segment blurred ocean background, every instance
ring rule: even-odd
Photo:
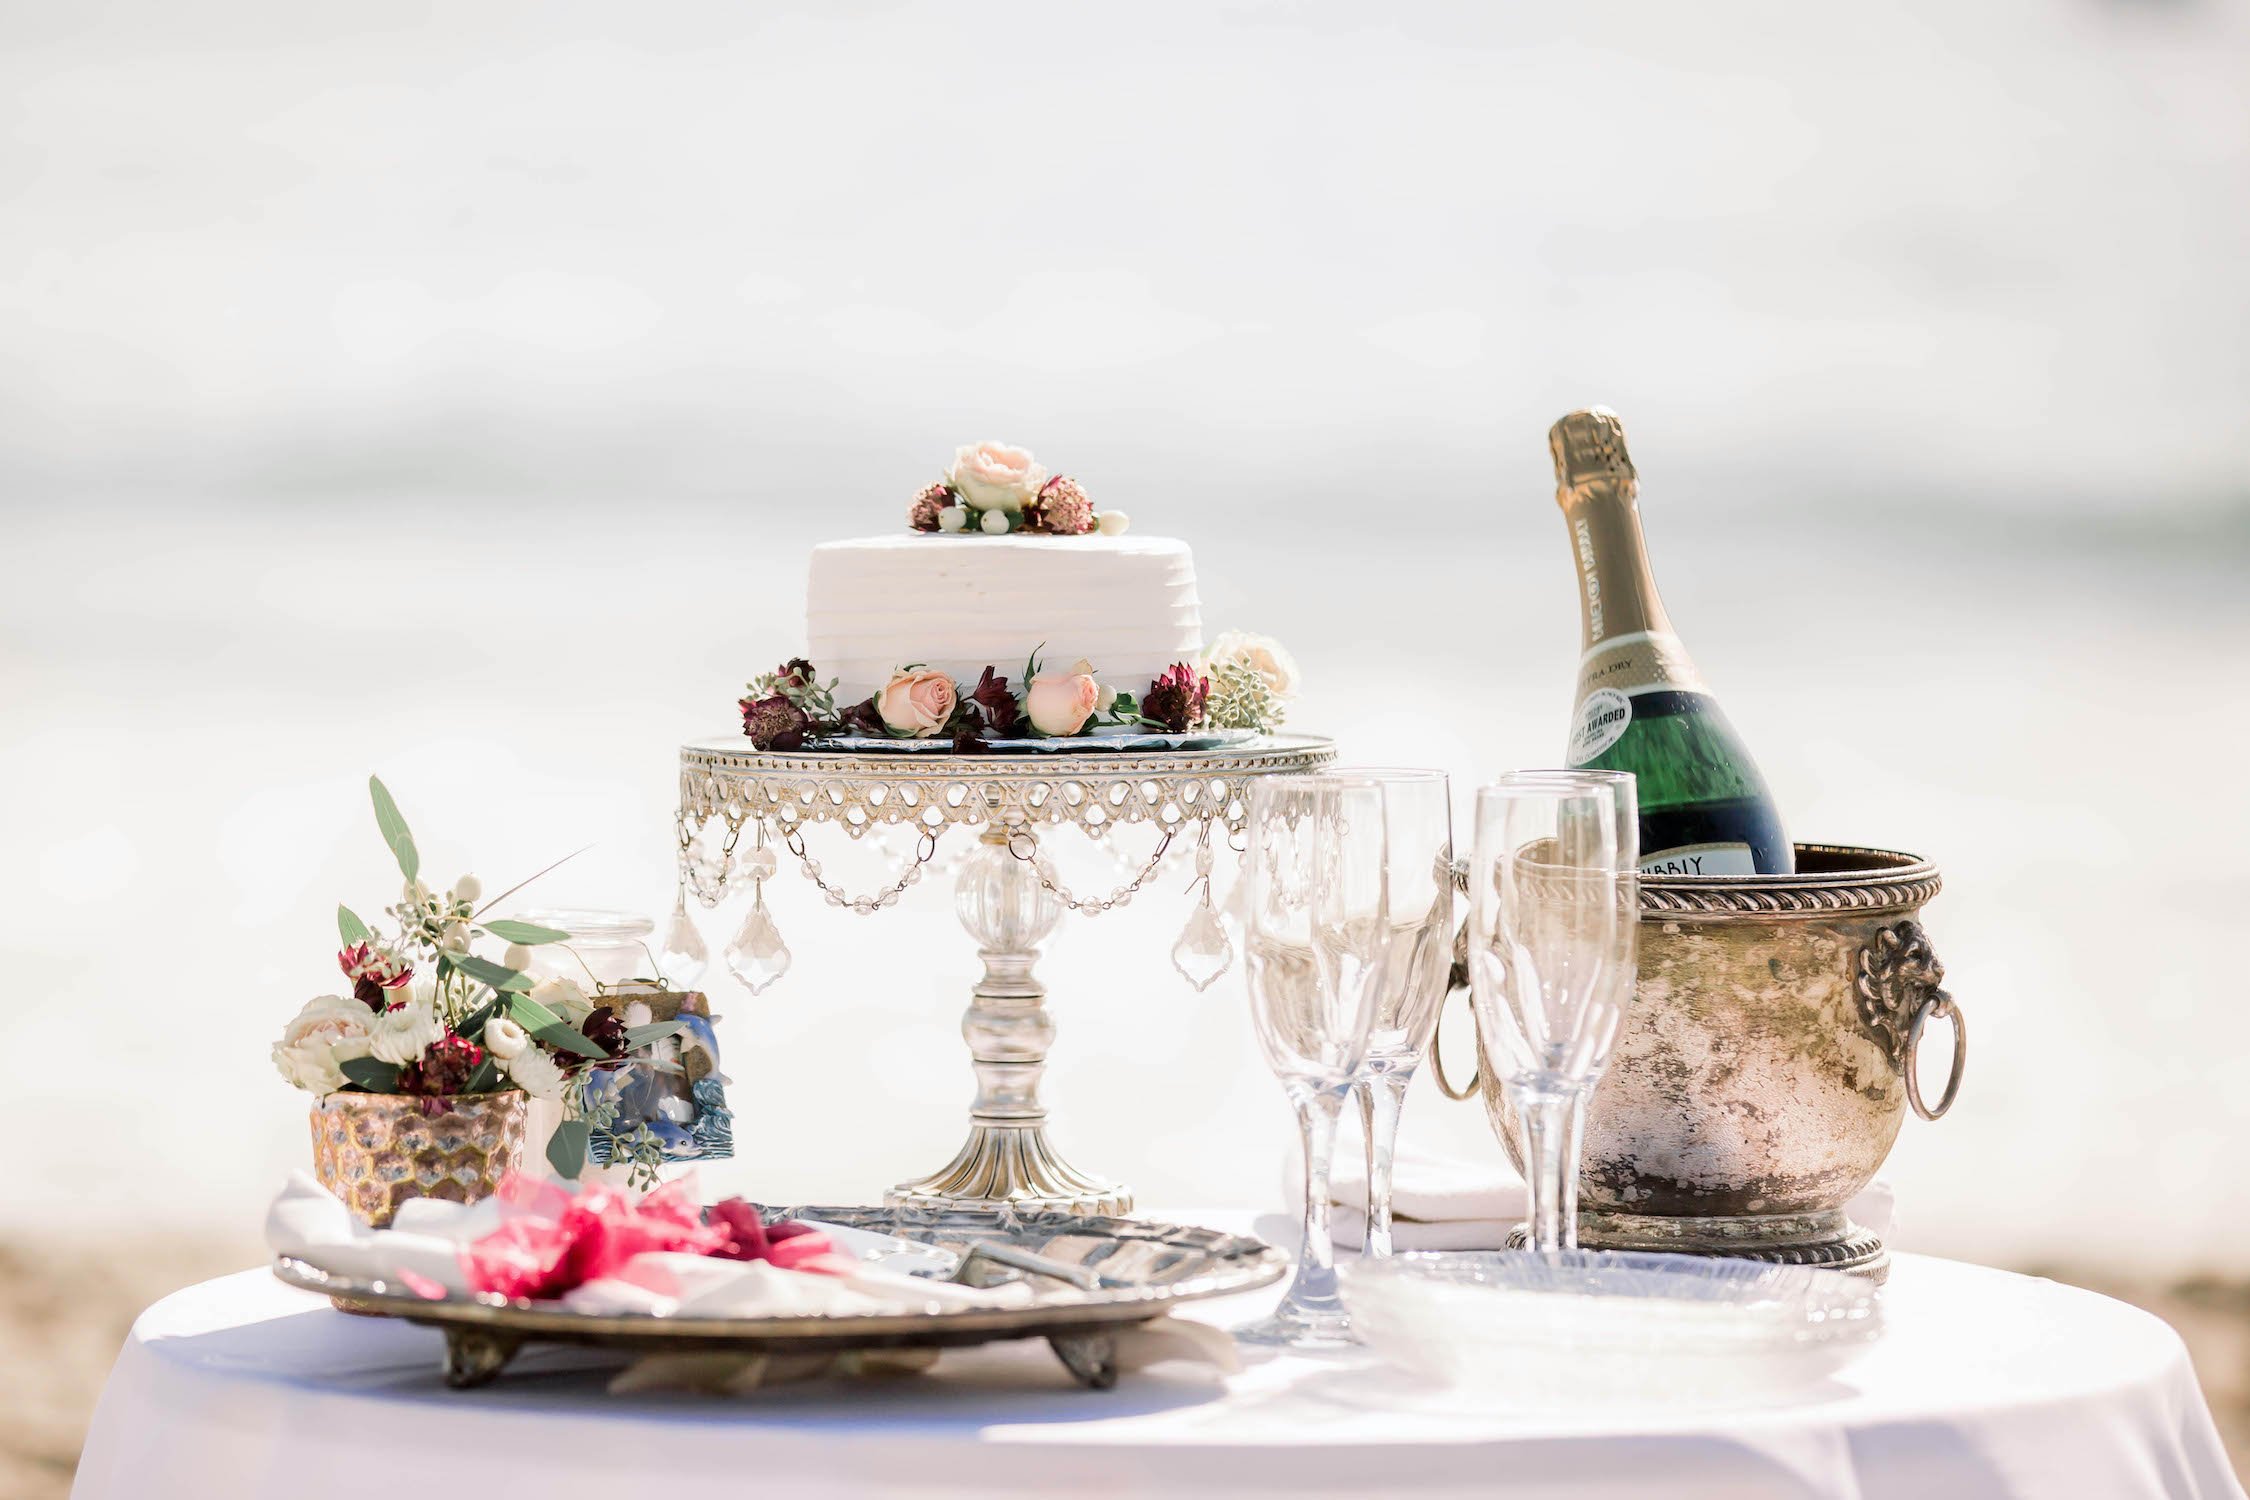
[[[1348,759],[1446,766],[1457,784],[1559,756],[1576,656],[1576,605],[1543,434],[1571,406],[1612,404],[1632,433],[1655,564],[1676,622],[1763,763],[1795,835],[1923,852],[1948,878],[1926,919],[1974,1035],[1961,1105],[1939,1126],[1908,1122],[1892,1162],[1906,1249],[2156,1275],[2250,1273],[2241,927],[2250,903],[2250,688],[2250,5],[2203,0],[1772,7],[1580,6],[293,5],[0,4],[0,965],[12,994],[0,1229],[35,1238],[103,1226],[190,1233],[253,1251],[263,1203],[306,1151],[303,1101],[268,1066],[269,1041],[307,996],[337,988],[332,906],[381,907],[397,886],[363,791],[372,770],[399,795],[435,875],[501,886],[590,841],[535,897],[669,913],[677,745],[732,730],[743,680],[800,648],[804,557],[817,539],[887,532],[959,442],[1023,442],[1145,530],[1195,543],[1208,623],[1282,636],[1309,677],[1294,725],[1337,735]],[[742,1153],[706,1182],[772,1199],[859,1200],[946,1161],[972,1087],[957,1027],[975,964],[940,885],[873,921],[832,911],[786,870],[772,898],[796,967],[760,998],[713,970]],[[1289,1123],[1248,1031],[1237,974],[1195,996],[1165,958],[1188,909],[1185,860],[1126,912],[1065,926],[1043,965],[1060,1031],[1047,1084],[1061,1147],[1159,1207],[1279,1201]],[[1494,1154],[1481,1117],[1418,1084],[1406,1131],[1430,1146]],[[884,852],[816,854],[872,886]],[[703,917],[714,954],[743,916],[739,903]]]

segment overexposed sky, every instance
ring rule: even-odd
[[[0,6],[0,482],[6,493],[310,497],[372,491],[708,494],[765,505],[877,483],[974,433],[1028,440],[1141,492],[1184,487],[1200,506],[1259,507],[1276,491],[1341,506],[1405,468],[1443,505],[1492,474],[1567,407],[1605,399],[1712,501],[1860,504],[1893,496],[2207,515],[2240,509],[2249,486],[2250,4],[2019,0],[1970,6],[972,5],[297,5],[227,3]]]

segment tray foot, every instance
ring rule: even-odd
[[[446,1328],[445,1382],[450,1388],[467,1389],[486,1384],[499,1374],[516,1353],[522,1342],[520,1337],[481,1328],[453,1326]]]
[[[1113,1387],[1118,1379],[1117,1342],[1114,1332],[1093,1332],[1051,1335],[1048,1341],[1055,1354],[1080,1384],[1092,1389],[1105,1390]]]

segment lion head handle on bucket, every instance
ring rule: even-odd
[[[1922,927],[1910,919],[1880,929],[1858,955],[1855,982],[1857,1006],[1864,1024],[1903,1076],[1911,1106],[1922,1119],[1934,1121],[1944,1115],[1955,1101],[1965,1063],[1967,1045],[1963,1017],[1943,985],[1944,971]],[[1953,1028],[1954,1054],[1944,1091],[1934,1108],[1926,1104],[1920,1091],[1917,1062],[1919,1043],[1926,1023],[1932,1019],[1948,1020]]]

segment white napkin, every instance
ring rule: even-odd
[[[493,1199],[472,1207],[440,1200],[416,1199],[403,1204],[391,1228],[372,1230],[304,1170],[295,1170],[269,1209],[265,1229],[268,1246],[278,1256],[290,1256],[331,1274],[367,1280],[399,1280],[402,1272],[427,1279],[456,1294],[468,1291],[458,1254],[461,1245],[499,1226],[499,1204]]]
[[[1504,1160],[1472,1161],[1429,1154],[1402,1142],[1395,1157],[1392,1198],[1394,1246],[1402,1250],[1468,1250],[1501,1248],[1528,1211],[1526,1187]],[[1347,1147],[1338,1151],[1331,1172],[1332,1236],[1337,1245],[1357,1250],[1364,1242],[1366,1181],[1364,1153]],[[1878,1179],[1849,1201],[1845,1210],[1854,1223],[1888,1239],[1896,1227],[1895,1200],[1890,1184]],[[1297,1211],[1303,1202],[1302,1172],[1292,1172],[1288,1188],[1291,1210]]]

